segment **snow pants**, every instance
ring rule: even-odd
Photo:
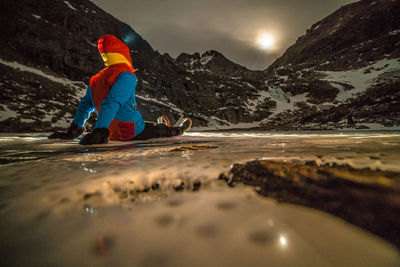
[[[148,122],[145,122],[145,127],[143,131],[139,135],[135,136],[132,140],[142,140],[154,138],[167,137],[177,136],[180,134],[179,127],[169,127],[164,124],[160,124]]]

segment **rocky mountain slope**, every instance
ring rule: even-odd
[[[265,71],[266,81],[270,90],[277,90],[283,93],[287,99],[286,104],[291,104],[292,108],[269,118],[263,122],[264,129],[314,129],[387,127],[400,126],[400,20],[400,1],[386,0],[375,1],[365,0],[342,7],[331,15],[315,24],[291,47]]]
[[[209,51],[202,55],[194,54],[193,59],[197,56],[200,66],[185,66],[185,55],[181,55],[177,60],[167,55],[162,55],[152,49],[150,45],[137,33],[87,0],[64,0],[17,1],[5,0],[0,3],[0,28],[1,38],[0,70],[3,78],[1,83],[0,118],[2,131],[16,131],[51,130],[58,127],[66,127],[72,119],[78,102],[83,93],[90,76],[98,72],[103,66],[96,47],[97,39],[104,34],[113,34],[123,38],[127,37],[133,39],[130,45],[132,56],[139,80],[137,91],[138,106],[146,120],[155,120],[161,113],[168,116],[174,121],[182,114],[194,118],[194,126],[206,126],[212,124],[235,123],[255,120],[244,107],[240,107],[242,102],[253,96],[257,96],[257,88],[264,74],[260,71],[254,72],[233,63],[216,51]]]
[[[382,124],[387,127],[400,125],[399,95],[400,45],[400,1],[385,0],[375,1],[365,0],[345,6],[316,24],[265,71],[252,71],[232,62],[216,51],[208,51],[203,54],[182,54],[175,59],[166,54],[162,55],[156,51],[136,32],[87,0],[57,0],[19,1],[3,0],[0,4],[0,45],[1,49],[0,56],[0,121],[1,131],[44,131],[67,126],[73,118],[76,106],[85,89],[88,79],[103,67],[96,46],[97,38],[105,34],[114,34],[123,38],[131,38],[130,49],[139,80],[136,94],[139,108],[146,120],[154,120],[161,114],[168,115],[174,122],[181,114],[194,118],[194,126],[215,129],[261,127],[268,130],[353,128],[365,128]]]

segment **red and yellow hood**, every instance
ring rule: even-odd
[[[128,46],[118,38],[112,35],[105,35],[98,40],[98,49],[103,59],[106,66],[111,66],[111,65],[124,63],[131,67],[132,67],[132,61],[130,55]]]

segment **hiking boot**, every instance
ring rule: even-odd
[[[179,135],[183,135],[182,134],[190,129],[192,125],[192,120],[189,118],[183,118],[178,126],[179,130]]]
[[[164,124],[169,127],[170,127],[170,122],[169,118],[165,115],[161,115],[163,116],[159,116],[157,119],[157,123],[160,124]]]

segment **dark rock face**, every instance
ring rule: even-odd
[[[260,160],[242,164],[235,164],[229,173],[219,176],[231,186],[238,182],[254,186],[259,194],[273,198],[279,201],[303,205],[329,212],[376,234],[381,236],[396,245],[400,248],[400,219],[398,215],[400,211],[400,174],[396,173],[363,169],[354,169],[348,166],[329,165],[317,166],[313,161],[305,164],[283,163]]]
[[[49,131],[54,129],[53,123],[67,128],[72,120],[76,110],[76,107],[79,101],[79,97],[77,97],[85,87],[84,84],[78,82],[67,84],[53,81],[45,77],[26,72],[22,75],[14,69],[0,64],[0,73],[2,73],[0,108],[0,112],[6,112],[8,118],[0,122],[3,131],[7,132],[20,131],[20,132]],[[62,82],[67,79],[58,78]]]
[[[97,45],[97,40],[100,36],[110,33],[117,33],[122,26],[121,23],[89,1],[70,0],[68,5],[63,1],[6,1],[1,1],[1,32],[2,36],[1,45],[4,52],[2,59],[10,61],[16,61],[22,64],[39,68],[47,66],[49,70],[67,77],[72,80],[86,81],[92,75],[100,70],[103,66],[96,49]],[[143,54],[152,50],[150,45],[138,35],[134,47]]]
[[[103,66],[97,51],[97,39],[104,34],[117,33],[123,24],[101,10],[90,1],[41,1],[1,1],[0,6],[1,13],[0,20],[0,32],[2,36],[0,43],[3,52],[1,57],[3,61],[1,73],[5,82],[1,84],[1,104],[16,114],[4,121],[2,116],[2,131],[36,131],[51,130],[68,125],[74,116],[77,104],[83,94],[90,76],[98,72]],[[137,50],[138,58],[143,58],[153,50],[138,34],[134,46]],[[18,62],[17,66],[9,69],[9,64],[4,65],[4,62]],[[57,105],[48,104],[52,101],[57,103]],[[54,82],[52,77],[59,81]]]
[[[13,80],[8,83],[1,84],[3,111],[8,109],[15,113],[13,117],[8,116],[9,112],[2,115],[1,119],[4,130],[29,130],[33,124],[42,125],[35,130],[47,130],[68,124],[73,117],[78,100],[72,97],[69,87],[64,84],[55,85],[44,81],[42,75],[28,71],[21,71],[4,64],[14,62],[48,73],[52,76],[82,82],[79,86],[82,92],[89,78],[103,68],[102,62],[97,50],[97,39],[104,34],[113,34],[122,38],[121,30],[129,27],[111,16],[87,0],[53,1],[47,0],[33,1],[16,1],[6,0],[1,2],[0,31],[1,36],[0,45],[2,52],[2,73]],[[131,29],[134,34],[134,40],[130,45],[132,57],[139,81],[137,92],[138,106],[146,120],[155,120],[161,113],[169,116],[173,123],[182,113],[193,118],[194,126],[203,126],[210,122],[211,115],[221,123],[251,121],[255,119],[243,106],[243,101],[258,95],[256,88],[263,76],[262,72],[253,72],[231,62],[222,55],[215,51],[206,52],[202,57],[203,63],[205,58],[213,58],[200,70],[184,65],[184,54],[176,60],[167,55],[161,55],[136,33]],[[23,87],[29,90],[30,84],[21,77],[29,77],[42,83],[43,94],[41,97],[47,110],[43,108],[30,114],[32,122],[28,123],[18,104],[27,105],[33,110],[33,100],[17,96]],[[47,105],[55,91],[65,91],[65,98],[54,99],[61,103],[68,101],[72,106],[58,106],[57,109]],[[63,121],[47,120],[43,126],[43,114],[47,111],[68,115]],[[3,92],[9,90],[17,93],[14,95]],[[8,105],[5,101],[13,101],[16,105]],[[14,86],[12,81],[16,82],[19,86]]]
[[[375,1],[363,0],[343,7],[324,19],[316,23],[305,34],[265,71],[267,78],[266,82],[270,87],[280,87],[285,93],[295,96],[303,95],[307,100],[293,103],[295,108],[270,117],[262,123],[262,128],[266,130],[326,129],[349,128],[370,128],[362,124],[367,123],[391,126],[399,126],[399,112],[397,107],[399,99],[398,90],[398,79],[400,71],[400,20],[396,19],[400,16],[400,2],[388,0]]]
[[[386,53],[389,58],[400,58],[400,37],[394,32],[400,28],[400,21],[398,17],[400,14],[400,4],[398,1],[386,0],[372,1],[374,0],[364,0],[362,1],[350,4],[341,8],[326,18],[316,23],[307,31],[306,35],[300,37],[295,44],[285,51],[286,52],[267,69],[270,70],[289,65],[303,69],[300,65],[312,67],[317,66],[317,70],[346,70],[369,66],[371,61],[376,61],[382,59]]]
[[[193,118],[193,126],[233,126],[238,123],[248,123],[245,127],[260,127],[265,130],[368,128],[371,123],[387,126],[399,126],[398,95],[396,88],[400,70],[400,21],[400,1],[382,0],[376,2],[365,0],[345,6],[316,24],[265,71],[252,71],[232,62],[216,51],[211,50],[201,54],[182,54],[175,59],[166,54],[161,55],[130,27],[111,16],[87,0],[57,0],[21,1],[3,0],[0,4],[0,28],[1,40],[0,73],[4,82],[0,82],[0,123],[2,131],[43,131],[68,126],[74,115],[75,109],[90,77],[104,67],[97,51],[97,39],[104,34],[113,34],[122,38],[131,37],[130,48],[139,81],[136,91],[138,106],[145,120],[154,121],[160,114],[168,115],[173,124],[181,114]]]

